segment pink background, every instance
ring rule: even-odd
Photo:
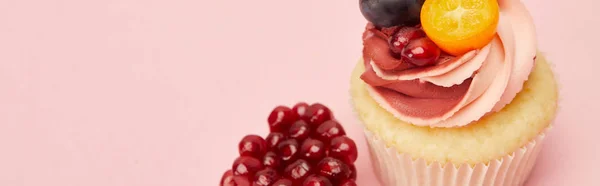
[[[362,150],[358,161],[360,185],[378,185],[372,173],[361,130],[349,107],[348,84],[351,69],[360,55],[360,35],[365,22],[358,10],[357,0],[302,0],[298,1],[266,0],[253,1],[165,0],[0,0],[0,186],[203,186],[216,185],[223,171],[230,166],[236,155],[236,144],[243,135],[250,133],[267,135],[266,118],[271,108],[279,104],[291,105],[297,101],[322,102],[331,107]],[[600,165],[598,142],[600,93],[597,82],[598,75],[597,48],[594,44],[600,42],[597,12],[600,4],[593,0],[563,1],[525,0],[536,21],[540,39],[539,46],[555,64],[561,86],[561,111],[555,129],[551,132],[539,163],[527,185],[600,185],[596,168]]]

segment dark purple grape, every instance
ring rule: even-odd
[[[420,14],[421,8],[425,0],[359,0],[361,12],[366,19],[375,25],[379,27],[389,27],[402,25],[405,26],[412,26],[418,24],[420,21]]]

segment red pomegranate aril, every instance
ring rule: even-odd
[[[351,180],[356,180],[357,176],[357,172],[356,168],[354,164],[347,164],[351,172],[350,177]]]
[[[324,176],[328,178],[333,182],[335,183],[339,183],[339,181],[345,180],[350,178],[351,174],[350,168],[344,163],[340,160],[330,157],[325,157],[317,166],[316,171],[318,171],[318,174]]]
[[[345,181],[341,181],[339,186],[357,186],[356,182],[353,180],[343,180]]]
[[[314,139],[306,139],[303,143],[300,149],[300,157],[307,160],[311,162],[317,163],[326,156],[326,151],[325,144],[322,142],[318,140]]]
[[[308,177],[307,177],[303,183],[303,186],[332,186],[332,184],[330,180],[325,177],[317,175],[312,175]]]
[[[254,178],[253,186],[270,186],[276,181],[279,179],[279,174],[278,176],[277,170],[271,168],[267,168],[258,172],[257,172]]]
[[[251,156],[256,158],[260,158],[263,157],[267,150],[267,145],[265,140],[261,137],[257,135],[247,135],[240,141],[239,146],[238,144],[240,156]]]
[[[221,186],[251,186],[251,182],[249,181],[248,177],[242,176],[234,176],[229,180],[227,180],[227,182],[222,183]]]
[[[315,103],[310,106],[305,114],[303,118],[304,120],[309,122],[310,125],[314,128],[316,128],[325,121],[333,119],[332,113],[329,108],[320,103]]]
[[[420,66],[425,66],[434,65],[439,57],[441,52],[437,45],[432,41],[428,38],[424,37],[422,38],[416,39],[409,42],[404,48],[402,52],[402,58],[415,65]]]
[[[388,43],[389,41],[389,46],[392,52],[396,54],[401,54],[404,48],[408,45],[410,41],[416,39],[426,37],[426,35],[424,31],[418,28],[412,27],[402,27],[390,37],[389,38]]]
[[[337,186],[344,184],[351,186],[356,185],[356,168],[353,163],[357,157],[356,144],[350,138],[346,137],[346,133],[341,124],[336,121],[332,112],[329,108],[320,103],[310,104],[301,101],[292,107],[278,106],[271,112],[268,118],[270,133],[264,138],[258,135],[245,135],[238,144],[239,156],[233,163],[231,168],[222,175],[219,186]]]
[[[267,148],[269,149],[273,149],[282,141],[286,139],[286,137],[283,133],[275,132],[271,132],[266,138]]]
[[[297,158],[299,153],[299,145],[296,139],[288,139],[284,141],[283,141],[279,144],[277,148],[278,150],[278,155],[280,156],[284,163],[294,162]]]
[[[247,156],[241,156],[236,159],[233,164],[232,169],[234,175],[238,176],[242,176],[253,177],[255,173],[263,169],[263,165],[262,165],[261,161],[253,157]]]
[[[220,183],[221,186],[225,184],[226,183],[230,183],[233,179],[234,176],[232,171],[231,170],[227,170],[229,171],[226,171],[223,175],[221,180]]]
[[[302,182],[310,173],[311,175],[312,169],[311,164],[307,161],[302,159],[298,159],[300,160],[297,160],[293,163],[287,166],[284,171],[284,175],[287,179],[288,178],[294,182],[294,185],[298,184],[302,184]]]
[[[283,178],[281,179],[280,179],[273,184],[272,186],[292,186],[293,184],[293,182],[292,181],[288,179]]]
[[[385,27],[380,29],[382,33],[383,33],[388,36],[391,36],[398,31],[401,27],[399,26],[395,26],[391,27]]]
[[[315,131],[316,132],[312,135],[316,138],[327,144],[334,138],[339,136],[343,136],[346,135],[345,131],[343,128],[337,121],[333,120],[329,120],[320,125]]]
[[[310,135],[311,130],[309,124],[302,120],[297,120],[299,121],[294,122],[290,128],[288,133],[290,137],[295,139],[299,142],[303,141],[309,137]]]
[[[267,152],[263,158],[263,165],[266,167],[274,168],[275,169],[279,169],[281,162],[280,158],[276,153],[272,152]]]
[[[304,102],[301,102],[297,103],[297,104],[293,106],[292,111],[297,114],[297,115],[301,117],[304,116],[309,107],[310,106],[306,103]]]
[[[298,116],[289,108],[285,106],[277,106],[271,113],[268,118],[268,122],[270,129],[271,132],[286,132],[291,124],[298,119]]]
[[[357,148],[355,143],[353,140],[346,136],[340,136],[333,139],[332,140],[330,144],[329,155],[330,156],[341,160],[348,164],[352,164],[357,160],[358,154]]]

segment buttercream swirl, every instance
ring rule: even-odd
[[[499,0],[500,12],[500,18],[496,35],[492,41],[483,48],[471,51],[459,56],[441,56],[436,66],[417,67],[396,58],[392,57],[387,42],[387,35],[376,29],[368,26],[363,35],[363,54],[365,70],[361,77],[368,85],[368,90],[371,96],[384,108],[398,118],[418,126],[443,127],[457,127],[466,125],[479,119],[489,113],[499,111],[507,104],[520,92],[532,69],[537,50],[537,44],[533,20],[525,6],[518,0]]]

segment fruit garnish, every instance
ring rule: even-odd
[[[357,185],[354,180],[345,180],[341,182],[339,186],[357,186]]]
[[[497,0],[427,0],[423,5],[421,12],[421,24],[428,37],[447,53],[457,56],[461,55],[469,51],[481,48],[488,44],[493,38],[495,34],[499,19],[499,6]]]
[[[415,25],[419,23],[419,18],[422,5],[424,0],[360,0],[359,3],[361,12],[365,18],[376,26],[381,27],[403,26],[406,25],[411,26]]]
[[[220,185],[223,186],[248,186],[251,184],[248,178],[249,177],[239,176],[234,176],[231,170],[230,170],[226,172],[225,172],[221,180]]]
[[[351,179],[352,174],[351,170],[349,166],[340,160],[331,157],[327,157],[320,161],[316,168],[317,174],[324,176],[328,178],[334,183],[338,183],[344,180]]]
[[[316,175],[312,175],[305,179],[303,186],[333,186],[331,182],[331,181],[326,178],[322,176]]]
[[[293,184],[293,182],[292,181],[288,179],[283,178],[281,179],[280,179],[273,184],[272,186],[292,186]]]
[[[255,181],[253,186],[269,186],[273,184],[274,182],[278,180],[280,175],[277,173],[279,172],[274,169],[270,168],[265,168],[265,169],[260,171],[256,173],[255,178],[254,176]]]
[[[263,157],[267,150],[267,146],[266,142],[262,137],[255,135],[247,135],[240,141],[239,146],[238,144],[240,156],[251,156],[257,158]]]
[[[313,137],[319,140],[321,140],[321,142],[329,144],[332,139],[339,136],[343,136],[346,135],[346,134],[343,128],[337,121],[333,120],[328,120],[330,121],[325,122],[318,127],[313,135]]]
[[[401,54],[404,49],[405,46],[411,41],[415,39],[421,38],[426,36],[425,32],[421,29],[413,27],[402,27],[396,32],[388,39],[389,46],[392,51],[393,52],[397,54]]]
[[[357,158],[357,148],[354,141],[347,136],[341,124],[335,120],[331,110],[323,104],[316,103],[311,105],[301,102],[291,108],[284,106],[279,106],[274,109],[267,119],[270,133],[264,139],[257,135],[247,135],[239,142],[238,147],[240,156],[236,158],[231,168],[224,173],[221,179],[220,186],[336,186],[341,185],[354,186],[357,172],[354,163]]]
[[[415,65],[420,66],[425,66],[434,65],[439,57],[441,52],[437,45],[427,37],[416,39],[409,42],[404,48],[401,54],[403,59]]]

